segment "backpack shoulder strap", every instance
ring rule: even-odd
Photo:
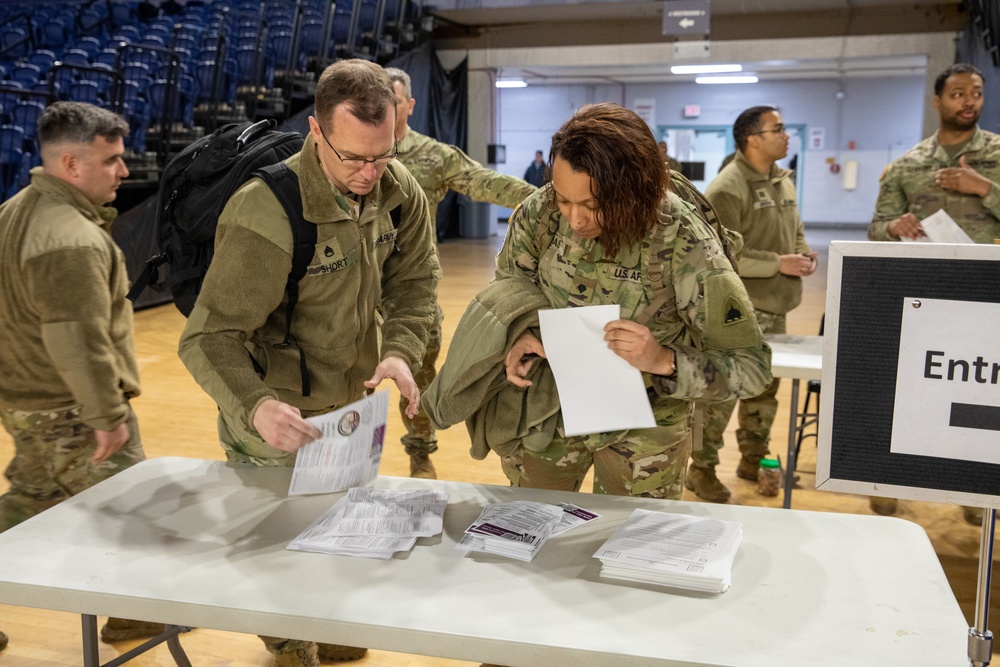
[[[297,175],[283,161],[255,170],[254,175],[260,177],[268,186],[284,209],[289,221],[293,237],[292,266],[286,284],[287,301],[286,310],[286,332],[284,340],[278,345],[285,347],[296,343],[291,331],[291,324],[298,297],[298,283],[305,275],[310,261],[314,255],[317,238],[317,230],[315,225],[305,220]],[[302,395],[307,397],[311,394],[310,381],[304,351],[299,346],[300,367],[302,382]]]

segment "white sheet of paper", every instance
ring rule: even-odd
[[[377,476],[388,417],[389,392],[383,389],[338,410],[306,419],[323,433],[322,437],[298,450],[288,495],[331,493],[369,484]]]
[[[616,305],[594,306],[540,310],[539,317],[545,353],[556,380],[566,437],[572,436],[655,426],[655,421],[641,373],[608,348],[603,329],[606,324],[620,317],[620,307]]]
[[[917,241],[939,243],[975,243],[968,235],[942,208],[920,221],[926,236],[919,239],[902,238],[903,241]]]

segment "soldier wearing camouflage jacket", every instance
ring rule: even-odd
[[[690,445],[690,419],[693,401],[752,396],[770,383],[770,353],[759,332],[750,301],[715,231],[698,209],[668,191],[669,176],[648,126],[634,113],[612,103],[585,106],[554,135],[551,153],[553,181],[526,200],[514,213],[503,248],[498,256],[496,281],[525,278],[533,282],[551,308],[614,304],[621,306],[621,317],[604,328],[609,348],[643,373],[657,425],[653,428],[565,437],[560,429],[542,452],[523,445],[501,455],[504,472],[514,486],[578,490],[591,465],[595,466],[595,492],[679,499]],[[516,339],[505,357],[506,379],[518,386],[528,386],[526,378],[545,349],[530,331]]]
[[[1000,237],[1000,137],[977,126],[983,102],[983,79],[976,69],[968,65],[956,65],[941,74],[935,87],[934,105],[940,115],[940,128],[934,135],[922,141],[891,164],[883,174],[874,216],[868,230],[869,239],[881,241],[898,240],[902,237],[917,238],[925,236],[919,221],[942,209],[977,243],[991,243]]]
[[[516,206],[535,190],[534,186],[518,178],[499,173],[481,165],[456,146],[443,143],[415,131],[408,126],[408,118],[412,114],[415,102],[411,95],[411,79],[402,69],[386,68],[396,92],[396,136],[398,140],[398,160],[409,170],[426,194],[432,222],[436,216],[438,206],[450,189],[477,201],[490,203],[512,208]],[[436,432],[422,411],[412,420],[406,414],[407,402],[405,398],[400,401],[401,416],[408,433],[401,440],[411,459],[411,476],[433,478],[437,475],[428,456],[437,449]],[[424,359],[415,377],[422,392],[436,376],[435,365],[440,352],[442,312],[438,306],[436,319],[429,333]]]

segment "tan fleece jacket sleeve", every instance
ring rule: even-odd
[[[81,421],[98,430],[112,430],[127,419],[129,412],[127,401],[120,388],[120,380],[115,369],[115,355],[110,334],[111,293],[108,277],[111,271],[111,259],[94,247],[75,247],[52,252],[27,260],[25,267],[26,284],[40,317],[42,342],[55,368],[81,408]]]
[[[441,275],[435,240],[435,233],[426,197],[412,175],[403,168],[393,172],[409,196],[403,204],[396,242],[399,251],[392,253],[383,266],[382,283],[382,304],[385,318],[382,329],[382,358],[392,355],[406,359],[412,368],[418,368],[423,357],[429,330],[434,320],[437,296],[437,285]]]
[[[182,334],[179,346],[179,356],[196,381],[215,401],[226,415],[238,419],[252,432],[251,417],[254,409],[264,398],[277,398],[277,394],[267,386],[254,370],[246,345],[253,333],[264,325],[267,318],[281,303],[292,259],[287,252],[256,232],[230,221],[238,216],[231,201],[220,220],[216,238],[215,253],[193,311]]]

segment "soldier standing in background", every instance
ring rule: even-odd
[[[524,180],[529,183],[537,187],[542,187],[545,183],[545,171],[546,167],[544,159],[544,152],[539,150],[535,152],[535,158],[527,168],[524,175]]]
[[[0,207],[0,362],[0,420],[13,439],[16,454],[5,472],[11,487],[0,499],[0,533],[144,459],[136,418],[128,401],[141,393],[133,340],[132,304],[125,298],[129,288],[124,256],[108,232],[118,211],[104,205],[114,200],[122,180],[129,174],[122,158],[129,126],[120,116],[86,103],[58,102],[45,109],[38,122],[42,166],[31,170],[31,183]],[[161,624],[110,618],[100,633],[106,642],[160,634],[165,627]],[[7,645],[7,636],[0,632],[0,649]]]
[[[993,243],[1000,235],[1000,136],[979,128],[978,123],[984,99],[983,76],[973,65],[955,64],[944,71],[936,78],[933,104],[940,117],[939,131],[909,150],[889,166],[883,174],[874,216],[868,230],[868,237],[879,242],[924,237],[920,220],[942,209],[977,243]],[[897,510],[897,499],[871,497],[870,508],[878,514],[891,515]],[[982,508],[963,507],[963,516],[970,524],[982,524]]]
[[[776,162],[787,154],[788,138],[779,112],[774,107],[760,106],[745,110],[734,123],[733,134],[738,148],[735,159],[720,172],[706,190],[705,195],[716,210],[723,225],[743,235],[744,245],[739,264],[740,275],[756,311],[756,317],[763,333],[786,333],[786,312],[800,304],[802,295],[802,277],[812,274],[816,268],[816,253],[810,250],[804,239],[804,229],[797,210],[795,189],[788,171],[777,166]],[[726,502],[732,494],[715,475],[719,449],[723,447],[723,434],[736,404],[735,400],[706,404],[703,448],[694,453],[684,485],[703,499],[713,502]],[[740,399],[738,441],[742,457],[736,471],[737,477],[756,481],[759,460],[769,453],[770,430],[777,410],[776,394],[781,380],[776,377],[760,396]]]
[[[933,104],[940,116],[939,131],[906,152],[889,166],[883,174],[875,212],[867,233],[871,240],[886,241],[925,236],[919,221],[943,208],[976,243],[991,243],[1000,236],[1000,136],[979,128],[978,123],[984,100],[983,77],[976,68],[967,64],[955,64],[936,78]]]
[[[411,95],[411,80],[407,73],[397,68],[386,68],[396,93],[396,137],[398,141],[398,159],[413,175],[427,196],[432,222],[435,218],[438,205],[450,188],[475,200],[514,208],[537,188],[516,177],[501,174],[482,166],[457,147],[439,142],[408,127],[408,118],[413,112],[415,100]],[[437,448],[436,432],[421,410],[412,420],[406,414],[407,399],[401,398],[400,409],[408,434],[401,439],[409,457],[412,477],[436,478],[436,472],[429,457]],[[430,332],[422,365],[415,378],[422,392],[436,375],[435,364],[440,351],[442,312],[438,305],[435,322]]]

